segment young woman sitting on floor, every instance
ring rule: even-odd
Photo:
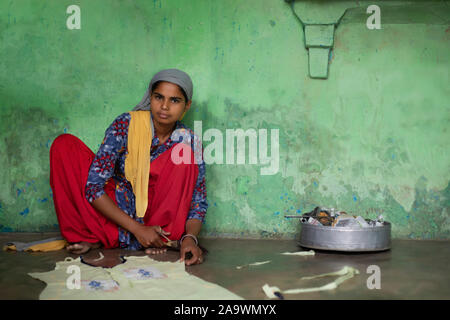
[[[205,178],[205,165],[202,159],[201,140],[180,121],[191,106],[193,87],[191,79],[185,72],[175,69],[166,69],[155,74],[143,99],[132,111],[119,115],[107,129],[101,145],[96,155],[78,138],[70,134],[62,134],[55,139],[50,150],[50,180],[55,208],[62,236],[70,243],[66,249],[75,254],[82,254],[93,248],[124,248],[135,250],[146,248],[146,254],[158,254],[166,251],[168,241],[179,241],[182,261],[188,252],[193,256],[185,261],[187,265],[203,263],[203,256],[197,240],[207,209]],[[188,159],[192,161],[180,161],[175,159]]]

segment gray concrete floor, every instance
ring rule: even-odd
[[[336,271],[347,265],[358,269],[360,274],[345,282],[336,289],[329,291],[291,295],[285,295],[285,299],[329,299],[450,299],[450,241],[392,240],[392,250],[376,253],[344,253],[317,251],[315,256],[291,256],[279,255],[283,252],[303,250],[297,246],[295,241],[275,240],[201,239],[201,244],[209,251],[202,265],[186,267],[187,272],[224,287],[246,299],[267,299],[262,290],[264,284],[278,287],[283,290],[296,288],[321,286],[335,279],[336,277],[311,280],[299,280],[300,277]],[[39,253],[0,251],[0,299],[38,299],[40,294],[45,287],[44,283],[27,275],[30,272],[44,272],[53,270],[57,261],[62,261],[66,256],[76,257],[63,250],[51,252]],[[58,234],[1,233],[0,238],[1,247],[9,241],[20,241],[27,242],[52,237]],[[116,249],[110,250],[95,249],[84,256],[86,260],[98,258],[100,250],[113,265],[120,255],[144,255],[142,251],[132,251]],[[366,273],[369,265],[377,265],[381,272],[381,289],[368,289],[367,280],[372,274]],[[158,261],[175,261],[179,259],[179,252],[170,251],[165,254],[153,257]],[[235,266],[266,260],[272,260],[268,264],[240,269]]]

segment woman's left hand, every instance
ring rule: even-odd
[[[193,239],[189,237],[187,237],[182,241],[180,251],[181,258],[181,261],[185,261],[185,264],[188,265],[199,264],[203,263],[203,258],[202,254],[203,254],[202,250],[198,247]],[[185,260],[185,256],[189,251],[192,255],[191,259]]]

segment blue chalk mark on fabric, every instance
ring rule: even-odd
[[[143,277],[147,278],[151,278],[153,275],[154,274],[148,271],[143,269],[139,269],[138,273]]]
[[[96,290],[102,289],[101,283],[97,281],[93,280],[90,282],[89,283],[89,287]]]

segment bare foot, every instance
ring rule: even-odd
[[[145,251],[146,254],[154,255],[157,254],[161,254],[166,253],[167,249],[168,248],[147,248]]]
[[[100,247],[101,245],[101,243],[100,242],[96,243],[82,242],[78,242],[80,243],[75,243],[69,244],[66,248],[70,253],[77,254],[83,254],[87,252],[91,249],[96,249]]]

